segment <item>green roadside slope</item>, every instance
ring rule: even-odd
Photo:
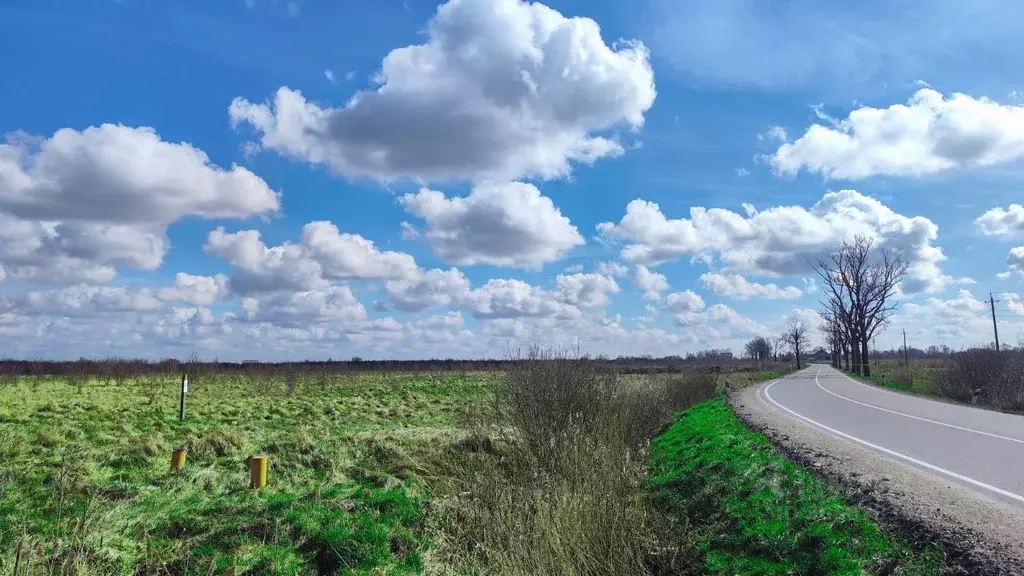
[[[926,575],[942,573],[946,558],[940,546],[915,551],[874,522],[866,510],[847,504],[839,491],[820,478],[794,464],[773,448],[765,436],[747,429],[722,398],[702,403],[683,413],[677,422],[652,442],[652,469],[648,481],[654,508],[662,510],[681,533],[696,534],[702,574],[814,575],[819,574],[887,574]]]

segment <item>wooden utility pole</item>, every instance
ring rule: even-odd
[[[995,302],[993,295],[990,292],[990,303],[993,325],[995,345],[996,352],[1000,352],[1000,347],[997,328],[995,310],[994,306]]]
[[[909,366],[908,354],[906,338],[906,333],[905,329],[903,329],[904,351],[905,366]]]

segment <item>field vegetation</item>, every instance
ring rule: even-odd
[[[889,358],[871,363],[874,369],[872,376],[865,378],[878,385],[911,393],[934,396],[980,407],[1024,414],[1024,346],[998,351],[992,348],[973,348],[960,351],[952,351],[946,355],[927,358],[910,358],[906,360]]]
[[[127,362],[28,365],[31,375],[13,375],[8,363],[0,388],[0,574],[575,574],[642,575],[725,573],[739,566],[806,566],[795,554],[836,553],[828,545],[849,534],[874,538],[835,563],[886,573],[893,565],[922,574],[938,560],[907,550],[832,494],[832,500],[803,500],[823,489],[796,490],[809,484],[758,436],[742,436],[717,396],[726,377],[738,387],[787,371],[785,365],[690,365],[672,372],[657,365],[591,360],[533,349],[494,367],[453,363],[440,370],[380,370],[370,366],[278,365],[221,366],[196,362],[149,365]],[[820,504],[829,521],[788,523],[800,545],[764,547],[764,538],[776,538],[778,515],[810,515]],[[249,490],[247,460],[260,453],[271,458],[268,487]],[[191,378],[186,421],[177,421],[181,373]],[[188,461],[180,472],[170,472],[171,449],[186,448]],[[765,477],[753,493],[743,479],[753,472]],[[683,410],[695,406],[668,434],[662,434]],[[703,434],[680,433],[679,425],[696,426]],[[763,505],[737,517],[735,506]],[[739,527],[744,537],[728,537]]]

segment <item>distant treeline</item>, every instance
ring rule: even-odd
[[[414,372],[425,371],[486,371],[501,370],[517,360],[484,359],[480,360],[448,359],[406,360],[364,360],[356,357],[349,360],[306,361],[298,362],[260,362],[254,361],[232,362],[166,359],[159,361],[117,358],[58,361],[0,359],[0,376],[32,376],[53,375],[60,376],[93,375],[123,378],[140,375],[192,372],[207,374],[256,373],[306,373],[315,374],[328,373],[388,371]],[[661,373],[691,370],[696,367],[720,372],[726,366],[751,366],[750,360],[735,360],[730,352],[715,350],[689,354],[685,357],[680,356],[654,357],[582,357],[583,360],[604,366],[607,370],[622,374],[639,373]]]

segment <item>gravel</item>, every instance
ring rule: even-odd
[[[779,450],[792,460],[825,477],[841,488],[851,502],[869,509],[876,521],[920,547],[935,540],[943,544],[949,557],[950,568],[946,574],[969,575],[1024,574],[1024,511],[980,495],[925,472],[888,459],[790,416],[768,404],[759,393],[765,383],[730,393],[729,399],[736,413],[749,427],[766,435]]]

